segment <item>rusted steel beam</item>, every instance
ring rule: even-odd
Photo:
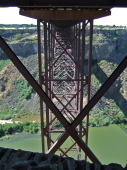
[[[41,87],[35,80],[29,72],[21,62],[15,54],[6,43],[2,38],[0,35],[0,46],[5,53],[10,59],[17,68],[21,73],[24,77],[30,84],[40,97],[46,104],[48,108],[52,111],[57,118],[63,125],[65,128],[67,132],[65,133],[66,135],[64,137],[65,140],[63,140],[62,139],[61,144],[66,140],[69,135],[72,136],[72,137],[81,148],[88,156],[91,160],[91,161],[96,163],[100,163],[100,162],[97,158],[85,143],[78,135],[76,130],[72,128],[74,127],[72,126],[70,126],[70,124],[61,113],[53,103],[48,96],[43,90]],[[56,150],[59,148],[58,146]],[[57,142],[56,140],[55,144]],[[70,130],[70,134],[69,132]]]
[[[58,148],[63,154],[63,156],[69,157],[69,155],[63,150],[65,149]],[[49,135],[45,134],[45,135],[51,143],[55,143],[54,142],[50,137]]]
[[[48,54],[49,56],[48,51],[48,47],[49,49],[48,42],[48,33],[47,26],[48,28],[48,23],[45,22],[44,25],[44,48],[45,62],[45,78],[48,79]],[[46,104],[46,123],[49,124],[49,108]],[[45,80],[46,87],[45,85],[45,90],[46,94],[49,94],[48,86],[48,82],[46,81]],[[50,147],[51,143],[48,137],[47,140],[48,150]],[[49,134],[48,133],[49,129],[49,125],[48,128],[47,133],[49,137],[51,135]]]
[[[82,80],[84,76],[84,72],[85,68],[84,69],[85,63],[85,53],[86,47],[85,49],[85,44],[86,38],[85,40],[86,36],[86,29],[83,29],[82,34],[82,41],[81,44],[82,48],[81,52],[82,50],[81,59],[81,78]],[[84,85],[84,81],[81,81],[81,86],[80,101],[80,112],[82,110],[83,106],[83,100],[84,96],[83,91],[84,93],[84,87],[83,89]],[[79,125],[80,131],[82,131],[83,125],[81,124]],[[83,28],[84,26],[86,22],[87,21],[83,21],[82,25],[83,23]],[[80,154],[81,156],[81,148],[79,148]],[[80,138],[82,135],[82,133],[80,133]],[[80,52],[80,49],[79,50]],[[86,128],[87,130],[87,127]]]
[[[39,83],[42,88],[42,63],[41,48],[41,35],[40,24],[40,20],[37,20],[37,27],[38,41],[38,63],[39,77]],[[41,125],[41,133],[42,147],[42,153],[45,153],[45,146],[44,133],[45,135],[44,130],[44,119],[43,106],[43,102],[41,98],[40,99],[40,111]]]
[[[91,91],[91,82],[92,68],[92,46],[93,32],[93,20],[90,20],[90,28],[89,43],[89,51],[88,66],[88,91],[87,100],[87,104],[90,100],[90,96],[91,97],[90,95]],[[87,114],[86,119],[86,137],[85,141],[88,146],[88,135],[89,121],[89,114]],[[87,156],[85,153],[85,160],[87,160]]]
[[[96,163],[101,164],[101,163],[98,159],[94,154],[85,143],[82,139],[81,141],[81,138],[80,138],[75,130],[71,125],[69,128],[74,130],[68,131],[68,130],[65,132],[59,137],[48,151],[47,153],[53,153],[57,151],[57,147],[58,149],[68,137],[70,135],[76,142],[87,155],[90,159],[92,162]]]
[[[58,20],[63,21],[61,20],[66,20],[66,22],[69,21],[82,21],[86,19],[95,19],[111,15],[111,12],[106,10],[107,11],[99,10],[100,11],[92,10],[82,10],[78,11],[72,10],[66,10],[68,11],[64,10],[20,10],[20,15],[21,15],[37,19],[49,21],[51,20],[54,21]]]

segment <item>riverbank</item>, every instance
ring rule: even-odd
[[[5,124],[9,124],[15,123],[13,122],[12,119],[8,119],[10,120],[0,120],[0,124],[3,124],[1,125]],[[16,124],[17,123],[19,123],[21,121],[15,121]]]
[[[24,132],[34,134],[34,133],[38,133],[40,129],[40,123],[27,121],[23,121],[25,122],[19,122],[15,123],[15,122],[8,124],[10,123],[1,124],[0,127],[0,138],[8,135],[12,135],[12,134]],[[12,121],[7,121],[10,122]]]
[[[36,122],[35,120],[33,121],[24,121],[24,117],[23,120],[23,121],[19,119],[20,120],[15,120],[11,119],[7,120],[0,120],[0,138],[8,135],[12,135],[16,133],[26,132],[29,133],[37,133],[42,130],[41,129],[40,127],[41,125],[39,121]],[[90,116],[89,125],[89,127],[104,127],[108,126],[112,124],[117,124],[121,129],[127,133],[127,118],[117,116],[111,117],[102,117],[104,118],[98,117],[94,117]],[[64,126],[60,123],[62,122],[57,122],[55,126],[57,128],[63,127]],[[86,123],[83,119],[83,122],[84,128]],[[44,127],[46,127],[46,122],[44,122]]]

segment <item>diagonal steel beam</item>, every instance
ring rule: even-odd
[[[62,145],[61,140],[62,142],[66,140],[70,133],[73,138],[76,136],[72,135],[73,131],[83,119],[95,105],[101,98],[111,86],[114,82],[119,76],[127,66],[127,55],[123,60],[111,75],[98,91],[89,102],[79,114],[71,124],[69,128],[70,129],[67,129],[65,133],[60,137],[59,141],[56,141],[52,147],[51,149],[50,147],[50,152],[55,152],[57,147],[60,147],[61,143]]]
[[[26,68],[21,62],[15,54],[2,38],[0,35],[0,46],[5,53],[11,60],[13,63],[25,78],[30,84],[33,88],[38,94],[40,97],[46,104],[49,108],[55,115],[57,118],[63,125],[67,131],[65,134],[66,134],[66,138],[61,144],[66,140],[69,135],[72,136],[72,137],[82,149],[88,156],[91,160],[92,162],[99,163],[100,165],[100,161],[98,159],[89,148],[81,138],[79,137],[77,132],[71,125],[64,117],[51,100],[32,76]],[[72,133],[69,133],[70,129],[71,129]]]

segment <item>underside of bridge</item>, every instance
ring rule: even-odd
[[[83,5],[79,6],[63,5],[48,5],[43,6],[35,5],[37,7],[24,5],[18,5],[20,8],[20,15],[37,19],[38,45],[39,85],[33,78],[4,41],[1,37],[0,42],[1,47],[10,58],[15,65],[33,87],[40,97],[40,111],[41,119],[42,141],[42,153],[57,153],[62,156],[72,157],[73,155],[77,155],[78,160],[90,158],[92,162],[101,163],[87,145],[88,143],[88,134],[89,112],[92,108],[111,85],[127,65],[125,61],[122,63],[116,71],[91,100],[91,74],[92,52],[93,21],[95,19],[107,16],[111,14],[110,9],[113,4],[105,6],[96,6],[92,7]],[[89,54],[85,57],[86,42],[85,38],[86,32],[89,33],[89,41],[88,45],[89,49]],[[44,44],[44,59],[42,56],[42,44]],[[70,145],[65,143],[68,138]],[[42,31],[44,31],[44,37],[42,37]],[[87,72],[84,71],[87,64]],[[44,120],[46,120],[46,125],[44,125]],[[41,26],[41,25],[43,25],[43,30]]]
[[[87,154],[85,150],[83,155],[82,152],[82,146],[77,143],[77,139],[73,139],[73,137],[68,133],[68,138],[69,144],[67,146],[64,139],[60,140],[64,133],[67,133],[66,129],[63,125],[63,117],[70,125],[80,113],[85,106],[90,100],[91,84],[91,73],[92,51],[93,19],[98,18],[110,15],[110,8],[100,9],[92,9],[80,7],[81,8],[59,7],[44,7],[42,8],[34,9],[20,8],[20,14],[29,17],[36,18],[38,22],[38,31],[39,63],[39,69],[40,85],[45,92],[59,111],[61,115],[61,119],[57,118],[57,116],[44,104],[42,100],[40,101],[41,117],[42,122],[43,122],[46,118],[46,127],[42,124],[42,152],[45,152],[45,146],[47,145],[48,150],[47,153],[55,153],[56,151],[62,156],[72,157],[76,155],[78,160],[85,159],[87,158]],[[87,148],[88,136],[89,112],[86,117],[79,122],[75,129],[78,136],[84,143]],[[86,44],[85,41],[86,29],[90,30],[89,31],[89,50],[87,72],[85,73],[86,60],[85,53]],[[44,60],[42,60],[41,51],[41,46],[42,40],[41,33],[41,29],[40,24],[43,23],[44,37]],[[48,139],[45,142],[45,136]]]

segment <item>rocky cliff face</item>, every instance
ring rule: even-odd
[[[126,28],[122,29],[118,28],[109,28],[101,29],[99,28],[94,30],[93,41],[93,59],[100,61],[101,60],[106,60],[111,62],[118,63],[127,55],[127,37],[126,39],[127,34],[127,30]]]
[[[93,88],[92,96],[96,90],[100,87],[120,62],[127,54],[127,28],[122,29],[118,28],[95,28],[93,38],[93,64],[92,68],[93,74],[92,83]],[[30,87],[28,83],[24,79],[12,63],[8,59],[5,55],[1,49],[0,52],[1,66],[0,79],[0,110],[4,110],[6,106],[13,110],[15,107],[25,109],[31,113],[35,113],[39,112],[39,100],[37,95]],[[6,29],[8,30],[0,30],[0,35],[5,39],[16,54],[35,78],[38,79],[37,70],[38,70],[37,47],[37,39],[36,30],[28,30],[30,31],[22,30],[18,30],[16,33],[16,30]],[[118,109],[126,114],[127,106],[126,102],[127,98],[127,80],[126,75],[127,71],[125,70],[121,76],[114,84],[107,93],[95,107],[101,109],[107,107],[109,107],[109,103],[114,103]],[[86,37],[86,60],[88,57],[88,34]],[[23,89],[25,94],[27,94],[26,99],[22,93]],[[15,38],[17,34],[20,34],[19,38]],[[22,80],[22,86],[19,85]],[[42,51],[43,53],[43,46]]]

